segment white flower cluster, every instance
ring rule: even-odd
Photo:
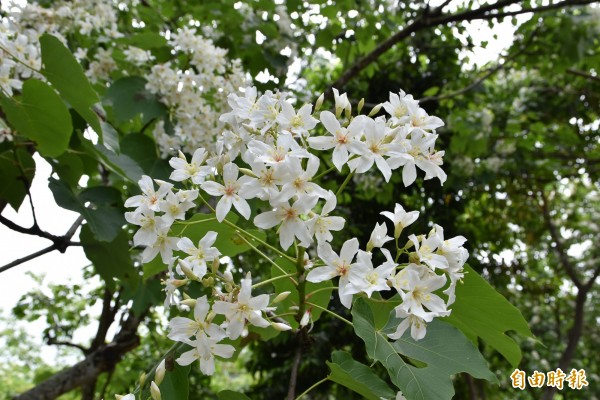
[[[39,44],[39,37],[45,33],[51,34],[66,42],[65,37],[70,33],[78,33],[82,35],[97,34],[99,41],[107,41],[122,36],[117,29],[117,11],[111,2],[105,2],[93,0],[83,0],[75,2],[63,1],[55,1],[48,7],[43,7],[34,2],[27,2],[21,8],[16,4],[12,4],[12,12],[6,17],[0,19],[0,89],[11,97],[14,90],[21,90],[23,80],[33,77],[42,78],[39,74],[32,72],[41,69],[41,54]]]
[[[168,132],[162,121],[156,125],[153,132],[163,156],[172,154],[172,149],[180,149],[191,155],[198,147],[213,148],[216,140],[216,136],[224,130],[224,124],[219,120],[220,110],[227,108],[227,95],[246,85],[246,79],[239,60],[229,61],[226,57],[227,51],[214,45],[211,40],[204,38],[196,33],[196,29],[186,27],[173,34],[169,42],[174,56],[185,59],[185,65],[179,65],[176,61],[153,65],[147,77],[148,82],[146,88],[159,97],[161,101],[169,107],[174,123],[173,132]]]
[[[143,194],[129,198],[125,205],[137,209],[126,214],[127,221],[141,227],[133,237],[135,246],[146,246],[142,262],[148,262],[160,253],[169,270],[165,283],[167,293],[166,306],[177,302],[194,308],[194,319],[178,317],[170,322],[170,338],[191,345],[193,349],[183,354],[177,361],[186,365],[198,359],[205,374],[214,372],[214,355],[229,358],[233,352],[232,346],[218,343],[226,338],[235,339],[242,335],[246,324],[288,330],[290,326],[269,320],[269,295],[251,296],[252,283],[250,273],[237,286],[229,273],[219,271],[219,251],[213,246],[218,236],[211,231],[196,245],[188,238],[168,237],[171,225],[177,220],[183,220],[197,198],[212,208],[199,191],[218,199],[213,210],[217,221],[227,223],[226,218],[232,208],[260,229],[276,229],[281,248],[287,250],[293,244],[306,248],[316,244],[317,259],[307,261],[307,281],[320,282],[339,277],[338,293],[342,304],[350,309],[355,294],[396,289],[403,301],[396,309],[397,316],[405,319],[390,337],[397,338],[410,326],[413,338],[420,339],[425,335],[425,325],[435,317],[449,315],[448,307],[454,300],[454,289],[469,253],[462,246],[465,240],[462,236],[445,240],[443,229],[436,225],[427,237],[410,235],[406,246],[399,248],[398,241],[403,230],[417,219],[418,212],[407,212],[398,204],[393,212],[381,213],[394,224],[394,237],[389,237],[386,223],[376,224],[365,249],[361,251],[357,237],[346,241],[338,255],[331,247],[332,233],[343,229],[346,221],[340,216],[330,215],[337,206],[337,195],[319,186],[319,177],[336,169],[349,175],[364,173],[375,166],[388,182],[393,170],[402,166],[404,185],[410,185],[416,178],[416,166],[425,171],[425,179],[436,177],[443,182],[446,177],[441,167],[443,151],[435,152],[436,129],[444,124],[439,118],[427,115],[410,95],[391,93],[389,101],[376,108],[375,113],[382,108],[389,113],[389,117],[352,116],[352,108],[346,96],[335,91],[335,113],[323,110],[318,116],[308,104],[296,110],[285,94],[268,92],[259,96],[255,88],[247,88],[243,96],[229,94],[228,101],[232,110],[219,118],[229,127],[217,140],[214,150],[196,148],[190,160],[181,152],[169,161],[173,171],[169,180],[182,183],[191,190],[174,191],[171,183],[156,180],[157,191],[151,178],[144,176],[139,183]],[[191,281],[201,282],[207,287],[212,287],[212,298],[176,299],[177,290]],[[331,162],[334,166],[320,173],[321,161],[317,152],[327,152],[320,157],[327,158],[331,149]],[[377,267],[373,265],[373,250],[378,248],[386,261]],[[247,201],[257,199],[263,211],[252,217],[252,209]],[[433,292],[446,286],[449,280],[451,285],[443,292],[449,297],[446,302]],[[382,246],[395,238],[396,256]],[[320,122],[325,129],[326,135],[315,135]],[[221,324],[214,323],[216,315],[223,315]],[[409,257],[404,264],[397,263],[402,255]],[[307,324],[311,317],[308,312],[301,325]],[[185,255],[173,257],[175,250]]]

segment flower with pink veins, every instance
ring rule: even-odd
[[[239,170],[237,164],[229,163],[223,167],[223,185],[213,181],[206,181],[201,184],[201,188],[209,194],[213,196],[222,196],[216,207],[216,217],[219,222],[223,221],[233,205],[236,209],[244,218],[249,219],[251,212],[250,207],[246,200],[240,193],[240,189],[246,184],[250,182],[249,177],[243,176],[238,180]]]

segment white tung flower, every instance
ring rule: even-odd
[[[236,209],[244,218],[249,219],[251,212],[250,207],[240,190],[245,184],[251,182],[249,177],[243,176],[238,180],[239,170],[237,164],[229,163],[223,167],[223,177],[224,185],[213,181],[206,181],[201,184],[201,188],[209,194],[215,196],[222,196],[216,207],[216,217],[219,222],[223,221],[233,205]]]

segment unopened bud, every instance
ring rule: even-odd
[[[233,277],[230,271],[225,271],[223,274],[224,279],[228,282],[233,282]]]
[[[161,400],[161,394],[160,390],[154,381],[152,383],[151,381],[150,390],[151,396],[153,400]]]
[[[203,278],[201,282],[203,286],[209,288],[207,287],[212,287],[214,284],[214,278],[212,277]]]
[[[181,300],[181,305],[182,304],[190,308],[194,308],[196,304],[196,301],[197,300],[189,298],[191,299],[186,299],[182,301]]]
[[[273,303],[278,303],[284,300],[288,297],[291,292],[290,291],[286,291],[279,294],[274,298]]]
[[[233,289],[233,285],[230,283],[226,283],[225,285],[225,289],[227,292],[231,292]]]
[[[211,270],[213,274],[216,274],[220,265],[220,261],[218,257],[217,257],[213,260]]]
[[[359,115],[361,111],[364,106],[365,102],[364,98],[362,98],[359,102],[357,108],[357,112]]]
[[[279,331],[287,331],[292,329],[292,327],[286,324],[282,323],[280,323],[272,322],[271,325],[273,328]]]
[[[186,160],[186,158],[184,154],[181,150],[178,150],[178,157],[181,159]]]
[[[239,171],[245,175],[255,178],[259,178],[258,177],[254,172],[249,169],[245,168],[239,168]]]
[[[306,311],[308,312],[305,312],[301,320],[300,321],[300,327],[304,327],[304,326],[308,325],[308,324],[310,320],[310,312]]]
[[[214,312],[214,311],[211,310],[206,317],[206,322],[211,323],[216,315]]]
[[[142,372],[139,378],[139,383],[140,387],[143,386],[146,380],[146,373],[144,372]]]
[[[350,120],[352,115],[351,114],[351,107],[349,104],[349,106],[345,108],[345,115],[346,119]]]
[[[320,95],[316,102],[314,111],[317,112],[321,107],[324,101],[324,93]]]
[[[179,260],[179,265],[181,269],[185,276],[191,280],[195,281],[199,281],[199,277],[195,274],[194,273],[190,267],[189,264],[182,260]]]
[[[183,292],[183,297],[186,301],[187,300],[192,298],[185,292]]]
[[[165,365],[165,359],[163,359],[159,364],[156,369],[155,373],[154,382],[156,382],[156,385],[160,385],[164,378],[166,370]]]
[[[374,245],[372,241],[370,239],[366,246],[366,250],[367,252],[371,252],[371,251],[374,247]]]
[[[384,104],[379,104],[375,106],[368,115],[370,117],[371,117],[377,114],[381,109],[383,105]]]
[[[185,285],[189,282],[189,279],[174,279],[169,282],[175,287],[178,288]]]

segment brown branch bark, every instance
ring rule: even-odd
[[[537,13],[554,9],[596,3],[598,0],[565,0],[561,2],[549,5],[532,8],[523,8],[519,10],[508,12],[502,12],[498,11],[505,7],[520,2],[517,0],[500,0],[495,3],[486,5],[473,10],[464,11],[453,14],[443,14],[440,7],[432,11],[428,10],[405,27],[381,43],[372,51],[358,60],[343,73],[325,92],[326,97],[331,98],[332,94],[332,88],[342,89],[348,82],[381,56],[400,42],[414,33],[424,29],[436,26],[465,21],[470,21],[483,19],[502,18],[508,16],[513,16],[525,13]]]
[[[289,383],[288,388],[287,400],[294,400],[295,396],[297,383],[298,373],[301,362],[303,342],[302,340],[301,333],[303,331],[299,331],[297,339],[298,339],[298,344],[296,349],[291,371],[290,375],[290,379]]]
[[[125,354],[137,347],[140,342],[137,330],[147,311],[140,316],[136,316],[133,312],[125,320],[119,333],[111,343],[101,345],[94,351],[87,355],[85,359],[72,366],[61,371],[28,391],[16,396],[13,400],[50,400],[79,387],[95,382],[97,378],[101,373],[112,370]]]
[[[576,271],[574,266],[568,256],[564,247],[560,234],[552,220],[549,209],[548,199],[546,194],[542,189],[540,192],[542,214],[546,225],[555,244],[555,250],[558,257],[563,268],[576,287],[581,291],[583,285]]]

